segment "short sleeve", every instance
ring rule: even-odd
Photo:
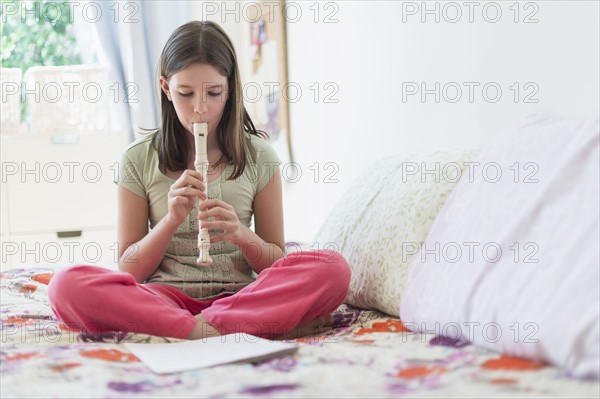
[[[281,161],[274,149],[266,140],[259,138],[253,138],[253,142],[257,151],[256,165],[258,174],[257,189],[257,193],[261,191],[272,179],[275,173],[279,168]]]
[[[119,163],[118,174],[114,181],[117,185],[121,185],[142,198],[147,199],[147,193],[141,177],[142,175],[142,165],[138,162],[132,160],[128,148],[122,155]]]

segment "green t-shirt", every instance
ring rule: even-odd
[[[210,254],[214,263],[208,267],[196,265],[198,236],[198,213],[195,207],[176,231],[158,268],[145,282],[152,283],[158,282],[171,284],[193,298],[205,298],[228,292],[236,292],[254,280],[253,271],[237,246],[225,241],[211,244]],[[170,187],[176,180],[163,174],[159,169],[158,154],[152,144],[153,134],[133,142],[124,150],[119,167],[120,172],[117,183],[148,201],[149,207],[149,225],[152,229],[168,212],[167,197]],[[227,165],[220,177],[209,183],[207,189],[209,198],[217,198],[233,206],[240,221],[245,227],[250,227],[253,214],[253,202],[256,195],[271,179],[281,162],[274,150],[265,139],[250,135],[250,142],[256,151],[256,161],[249,163],[240,177],[234,180],[227,180],[233,170],[233,165]],[[216,233],[210,229],[211,236]]]

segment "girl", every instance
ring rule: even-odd
[[[331,321],[330,314],[343,302],[349,286],[350,268],[341,255],[332,251],[299,252],[284,258],[282,186],[278,159],[274,151],[256,130],[244,107],[236,57],[232,43],[223,30],[213,22],[190,22],[176,29],[164,47],[160,60],[161,128],[130,145],[123,154],[118,182],[118,209],[119,273],[92,266],[74,266],[56,274],[49,285],[49,298],[53,310],[60,319],[86,332],[119,330],[190,339],[240,332],[267,338],[282,338],[303,335]],[[208,177],[194,171],[194,139],[192,134],[194,122],[208,122],[207,154],[210,166]],[[199,226],[210,229],[212,266],[197,266],[197,239]],[[195,204],[199,199],[204,200],[199,213]],[[253,217],[255,229],[249,229]]]

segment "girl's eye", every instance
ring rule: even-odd
[[[209,92],[208,95],[212,97],[217,97],[221,95],[223,93],[219,92]]]
[[[193,95],[193,93],[182,93],[180,92],[179,94],[184,97],[189,97]]]

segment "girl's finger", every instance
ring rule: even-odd
[[[215,243],[228,240],[228,235],[224,232],[222,233],[215,234],[215,235],[210,237],[210,241],[211,243]]]
[[[207,198],[206,194],[200,190],[189,187],[185,187],[169,191],[169,196],[174,197],[178,196],[191,197]]]
[[[177,196],[173,198],[173,203],[178,206],[187,206],[189,205],[189,201],[188,197],[181,196]]]
[[[206,201],[202,204],[201,210],[206,209],[217,207],[220,207],[229,210],[233,210],[233,207],[225,202],[221,200],[216,198],[213,198]]]
[[[186,169],[179,178],[183,178],[187,176],[190,176],[197,179],[201,180],[202,174],[199,172],[193,169]]]
[[[218,207],[213,207],[213,208],[206,210],[202,210],[202,208],[199,214],[199,219],[204,220],[205,220],[212,217],[216,218],[220,218],[222,220],[234,219],[234,216],[228,211],[222,208]]]
[[[205,189],[205,185],[202,181],[201,177],[202,177],[200,173],[194,171],[192,176],[192,172],[188,173],[186,172],[179,177],[175,184],[180,187],[191,185],[195,187],[199,188],[203,190]]]

